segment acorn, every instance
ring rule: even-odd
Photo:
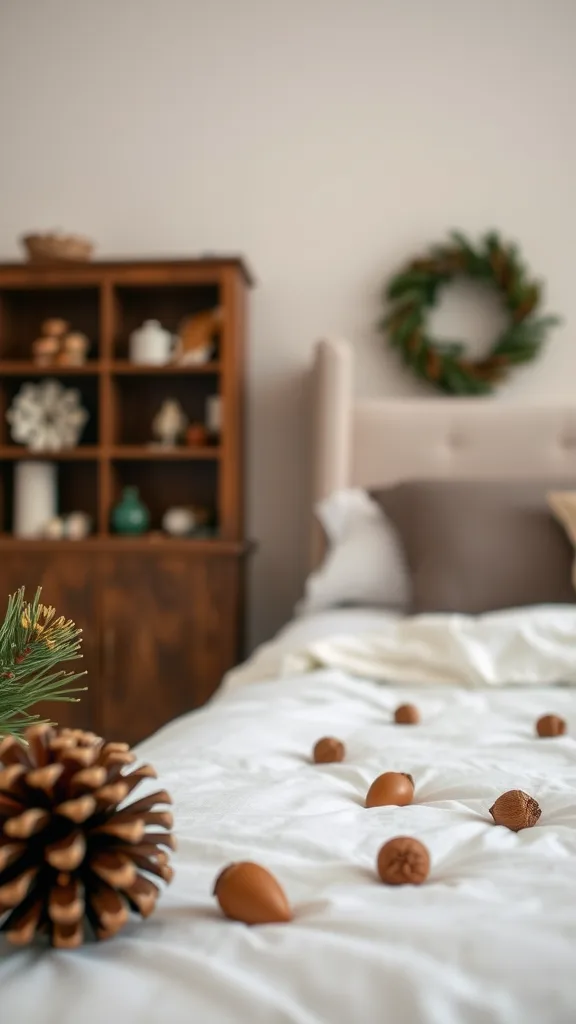
[[[429,875],[430,867],[430,856],[428,850],[419,840],[409,837],[397,837],[390,840],[381,847],[377,859],[377,869],[381,880],[385,883],[391,885],[411,884],[416,885],[423,883]]]
[[[229,918],[250,925],[290,922],[293,914],[285,893],[276,879],[268,870],[253,862],[234,862],[227,866],[218,876],[214,885],[213,892],[224,914]]]
[[[565,734],[567,730],[567,725],[564,719],[559,716],[552,714],[541,716],[536,723],[536,731],[539,737],[555,737]]]
[[[534,826],[538,821],[541,815],[541,810],[536,800],[525,792],[518,790],[512,790],[501,795],[490,809],[490,813],[494,820],[495,824],[504,826],[515,832]]]
[[[331,763],[343,761],[345,756],[345,748],[343,743],[335,737],[324,737],[315,744],[313,751],[313,759],[315,763]]]
[[[394,719],[397,724],[410,725],[418,724],[420,721],[420,713],[417,707],[412,704],[403,704],[397,708],[394,714]]]
[[[414,794],[414,782],[412,776],[406,773],[386,772],[375,779],[367,793],[365,806],[369,808],[388,805],[405,806],[412,802]]]

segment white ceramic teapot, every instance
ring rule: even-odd
[[[141,327],[132,332],[129,341],[129,355],[130,361],[137,364],[164,365],[171,360],[175,339],[169,331],[163,328],[158,320],[150,319],[143,322]]]

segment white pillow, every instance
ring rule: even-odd
[[[342,605],[370,607],[382,607],[403,611],[407,609],[410,601],[410,586],[408,570],[400,540],[395,528],[375,501],[364,490],[348,489],[336,492],[316,506],[315,512],[327,535],[328,549],[322,565],[306,581],[304,598],[296,608],[297,614],[303,615]]]

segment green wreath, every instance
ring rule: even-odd
[[[406,364],[422,379],[445,393],[460,395],[480,395],[492,392],[495,384],[504,379],[514,365],[530,362],[538,355],[550,328],[559,322],[555,316],[537,316],[543,287],[529,276],[514,246],[503,244],[496,233],[489,233],[476,249],[461,233],[454,232],[449,244],[432,247],[429,252],[409,262],[390,282],[385,296],[392,307],[380,325],[386,332],[391,345],[400,352]],[[464,342],[439,342],[428,334],[426,323],[427,314],[435,305],[442,288],[456,277],[466,277],[486,283],[497,290],[509,315],[509,322],[485,357],[477,360],[466,359]]]

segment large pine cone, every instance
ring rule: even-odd
[[[26,730],[27,747],[9,736],[0,743],[0,925],[11,944],[28,945],[38,933],[47,933],[52,947],[75,948],[91,935],[104,940],[116,934],[127,922],[131,910],[145,917],[153,912],[160,889],[158,878],[167,883],[173,878],[166,849],[174,849],[171,812],[153,808],[172,803],[165,790],[126,804],[126,799],[142,780],[157,777],[150,765],[129,769],[137,757],[125,743],[107,743],[93,733],[38,725]]]

